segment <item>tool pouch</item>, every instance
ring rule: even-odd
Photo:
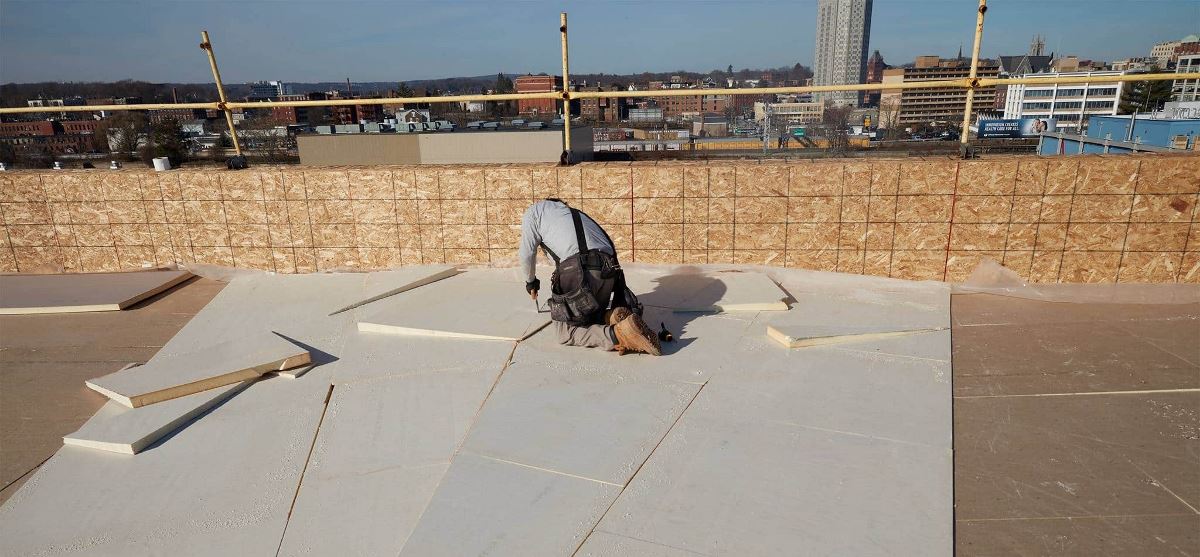
[[[595,315],[601,309],[592,292],[584,288],[578,288],[573,291],[563,294],[553,294],[547,302],[552,320],[577,325],[584,325],[589,323],[591,316]]]

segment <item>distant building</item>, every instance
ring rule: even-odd
[[[86,135],[95,134],[97,129],[101,127],[101,121],[95,120],[64,120],[57,123],[61,126],[63,134],[81,134]]]
[[[1019,84],[1009,86],[1003,117],[1007,119],[1028,118],[1053,118],[1057,120],[1057,131],[1070,132],[1083,131],[1091,117],[1117,114],[1123,83],[1114,81],[1105,82],[1104,77],[1120,76],[1126,72],[1103,71],[1099,72],[1051,73],[1046,77],[1096,77],[1095,81],[1084,83],[1025,85]]]
[[[872,0],[818,0],[814,64],[814,85],[859,84],[865,82],[872,9]],[[830,100],[837,104],[858,105],[862,95],[852,90],[819,94],[819,100]]]
[[[495,131],[468,131],[456,133],[347,133],[339,130],[335,133],[302,134],[296,137],[301,165],[318,166],[351,165],[516,163],[546,163],[559,161],[563,147],[562,129],[533,129],[511,130],[503,128]],[[571,138],[572,161],[593,159],[593,133],[589,126],[574,128]]]
[[[1007,56],[999,56],[999,69],[1000,73],[1014,76],[1045,72],[1050,70],[1052,60],[1051,56],[1047,56],[1024,54],[1023,55]]]
[[[184,122],[196,119],[202,119],[206,117],[206,109],[161,109],[159,110],[152,110],[148,111],[148,118],[151,123],[158,123],[168,120],[173,120],[177,122]]]
[[[383,106],[378,104],[363,104],[359,105],[355,105],[358,123],[368,123],[381,122],[384,118]]]
[[[784,124],[816,124],[822,121],[824,110],[824,102],[763,103],[757,101],[754,105],[754,117],[756,121],[761,122],[765,119],[768,106],[770,110],[773,126]]]
[[[1177,80],[1173,81],[1172,97],[1174,101],[1182,101],[1184,102],[1200,100],[1200,79],[1192,79],[1190,80]],[[1176,73],[1200,73],[1200,54],[1192,54],[1190,55],[1182,55],[1178,57],[1176,68]]]
[[[663,116],[670,117],[695,116],[705,112],[722,113],[728,108],[729,95],[686,95],[682,96],[661,97],[657,98],[658,105],[663,111]]]
[[[514,86],[517,93],[536,93],[562,91],[563,84],[561,76],[537,75],[519,76],[513,80]],[[520,114],[539,115],[554,115],[558,112],[556,99],[519,99],[518,104],[518,110]]]
[[[1043,55],[1044,47],[1044,39],[1039,35],[1034,37],[1031,43],[1029,52],[1021,55],[1003,56],[998,56],[999,68],[1000,77],[1019,76],[1042,73],[1051,70],[1052,56]],[[1006,102],[1008,85],[999,85],[996,89],[996,95],[993,102],[992,108],[999,112],[1003,112]]]
[[[628,112],[628,118],[630,122],[637,123],[656,123],[664,121],[664,113],[662,108],[630,108]]]
[[[723,115],[713,114],[705,114],[693,120],[691,134],[696,137],[725,137],[729,135],[729,122]]]
[[[432,118],[429,109],[409,109],[407,110],[400,110],[395,113],[395,118],[398,122],[411,123],[431,122]]]
[[[27,122],[8,122],[0,123],[0,142],[12,146],[15,151],[22,154],[43,153],[54,155],[82,153],[92,150],[95,127],[94,121],[79,121],[77,126],[73,120],[72,131],[68,133],[61,122],[48,120]],[[90,132],[78,131],[89,128]]]
[[[1051,64],[1051,70],[1058,73],[1081,72],[1098,71],[1102,69],[1099,64],[1091,60],[1081,60],[1076,56],[1063,56],[1053,60]]]
[[[36,99],[27,100],[28,107],[35,107],[39,108],[48,107],[55,107],[64,106],[64,102],[63,99],[47,99],[40,98]]]
[[[879,121],[885,127],[894,124],[901,128],[908,124],[939,122],[957,123],[961,120],[966,109],[966,90],[959,88],[917,88],[891,91],[881,97]],[[958,64],[951,60],[939,60],[938,65],[930,65],[929,59],[920,67],[888,69],[884,71],[883,83],[908,83],[912,82],[965,79],[970,75],[970,64]],[[992,110],[996,93],[995,86],[977,88],[974,94],[972,115],[981,111],[986,112]],[[981,78],[998,77],[1000,67],[993,62],[981,60],[976,75]]]
[[[1175,152],[1187,150],[1200,151],[1200,119],[1175,119],[1128,115],[1094,116],[1086,135],[1059,133],[1042,134],[1038,153],[1045,155],[1114,154],[1140,152]]]
[[[1114,71],[1148,70],[1157,64],[1157,59],[1150,57],[1142,57],[1140,58],[1130,58],[1118,60],[1114,60],[1110,65],[1110,69]]]
[[[875,50],[866,65],[866,76],[865,83],[882,83],[883,71],[888,67],[879,51]],[[864,91],[864,106],[878,106],[881,96],[881,90]]]
[[[247,98],[251,100],[260,100],[277,99],[285,95],[290,95],[292,92],[290,86],[280,81],[259,81],[250,83],[250,92]]]
[[[583,118],[593,122],[617,122],[626,118],[628,111],[627,98],[586,98],[578,100],[580,107],[580,114]],[[579,91],[604,91],[603,87],[581,87]]]
[[[942,60],[941,56],[935,55],[924,55],[915,57],[914,66],[916,68],[935,68],[939,66]]]
[[[1179,55],[1200,53],[1200,36],[1194,34],[1184,37],[1177,41],[1171,41],[1155,44],[1152,48],[1150,54],[1150,58],[1154,59],[1157,66],[1161,69],[1167,69],[1169,66],[1177,63]]]

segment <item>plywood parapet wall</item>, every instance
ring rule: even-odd
[[[299,273],[341,268],[376,268],[425,263],[479,263],[514,260],[522,212],[533,199],[557,196],[586,211],[608,229],[626,262],[763,264],[915,279],[962,281],[982,257],[990,257],[1036,282],[1200,282],[1200,156],[1115,155],[1062,157],[1011,156],[972,161],[948,159],[827,159],[787,162],[730,161],[634,163],[586,163],[570,167],[543,165],[419,166],[302,168],[257,166],[241,171],[183,169],[159,174],[147,170],[11,171],[0,173],[0,212],[5,233],[0,251],[0,272],[95,272],[194,262]]]

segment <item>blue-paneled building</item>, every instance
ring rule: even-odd
[[[1158,119],[1142,116],[1135,119],[1128,115],[1113,116],[1091,116],[1086,135],[1051,133],[1042,134],[1038,153],[1045,155],[1056,155],[1149,152],[1177,152],[1183,150],[1200,150],[1200,119]]]

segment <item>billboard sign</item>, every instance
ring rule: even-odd
[[[978,138],[1010,138],[1035,137],[1043,132],[1054,131],[1056,127],[1056,118],[1023,118],[1015,119],[980,120],[978,127]]]

